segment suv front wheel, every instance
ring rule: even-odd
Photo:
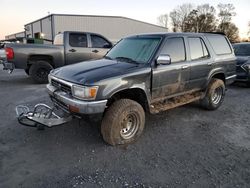
[[[140,104],[135,101],[128,99],[120,99],[112,104],[107,110],[102,121],[101,130],[102,135],[104,140],[109,144],[114,146],[115,145],[119,145],[128,144],[136,140],[141,134],[144,128],[145,120],[145,114],[144,110]]]
[[[201,106],[208,110],[214,110],[218,108],[219,108],[222,103],[224,99],[225,93],[225,85],[223,81],[224,80],[213,78],[210,82],[208,86],[207,91],[205,96],[201,101]]]

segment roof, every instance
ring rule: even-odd
[[[142,23],[150,25],[157,27],[166,29],[167,28],[158,25],[149,23],[142,21],[134,19],[121,16],[112,16],[96,15],[86,15],[70,14],[50,14],[50,15],[43,17],[32,22],[25,24],[25,26],[29,25],[42,20],[53,16],[71,16],[86,17],[98,17],[113,18],[118,18],[125,19],[133,21]]]
[[[128,36],[128,37],[141,36],[197,36],[212,35],[221,35],[223,34],[215,33],[198,33],[182,32],[157,32],[155,33],[146,33],[135,35]]]

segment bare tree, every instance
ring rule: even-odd
[[[192,10],[189,14],[185,22],[185,26],[184,31],[189,32],[209,32],[216,31],[216,19],[215,14],[216,16],[216,11],[214,7],[209,5],[210,4],[202,4],[204,5],[199,5],[197,8]]]
[[[238,42],[239,40],[239,30],[238,28],[234,23],[230,22],[224,22],[226,23],[222,23],[218,25],[218,31],[221,32],[225,33],[225,34],[229,39],[230,41],[234,43],[234,42]],[[225,30],[220,30],[219,28],[223,28]]]
[[[248,33],[250,39],[250,20],[248,23]]]
[[[168,14],[163,14],[161,15],[157,18],[158,22],[159,25],[168,29]]]
[[[185,23],[187,19],[188,16],[193,9],[193,5],[191,4],[184,4],[180,6],[179,6],[176,8],[171,12],[170,11],[170,16],[173,28],[174,33],[175,32],[180,31],[184,31],[185,27]]]
[[[219,24],[217,28],[218,31],[221,32],[225,33],[231,42],[237,42],[239,39],[239,30],[237,26],[233,23],[232,22],[232,17],[236,15],[235,10],[235,8],[233,4],[220,4],[218,5],[219,13],[218,15],[219,19]]]
[[[218,16],[221,24],[222,23],[230,22],[232,21],[232,17],[236,15],[235,8],[233,4],[223,4],[221,3],[219,4],[218,5],[219,12]]]

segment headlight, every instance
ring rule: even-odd
[[[89,100],[93,100],[97,97],[96,96],[98,90],[98,86],[94,86],[90,87],[86,86],[81,86],[73,85],[72,88],[72,92],[73,96],[79,99]]]

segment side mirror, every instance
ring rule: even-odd
[[[156,61],[157,65],[167,65],[171,64],[171,59],[169,55],[167,55],[163,54],[165,55],[160,55],[157,59],[157,63]]]

